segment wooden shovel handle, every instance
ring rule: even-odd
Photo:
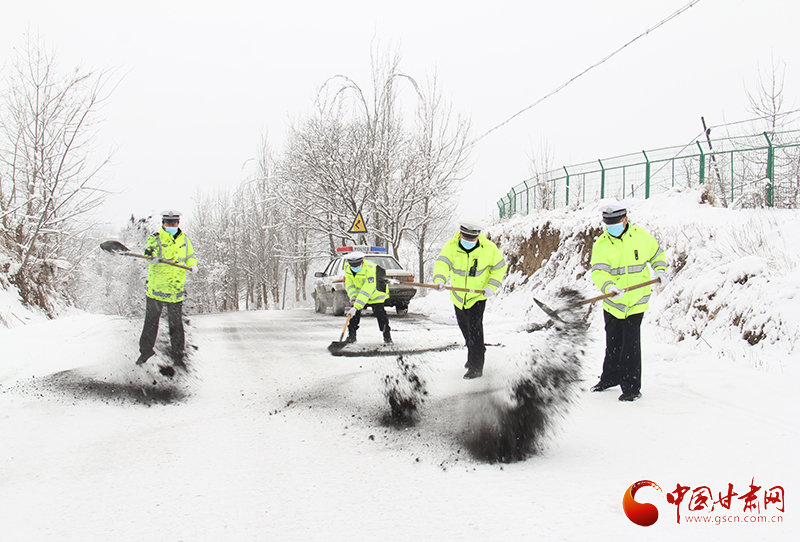
[[[481,290],[462,288],[449,286],[445,286],[445,289],[453,291],[465,292],[472,293],[478,293],[483,294],[485,290]],[[422,287],[434,289],[438,289],[440,286],[433,284],[427,284],[411,282],[402,282],[399,284],[418,287]]]
[[[192,271],[191,267],[169,261],[159,257],[158,263],[161,263],[169,265],[190,271]],[[150,260],[152,258],[145,255],[128,252],[120,253],[121,254],[127,256],[135,257]]]
[[[351,314],[348,313],[345,322],[340,338],[339,342],[342,342],[344,338],[344,335],[347,329],[349,323],[351,319]]]
[[[656,278],[648,281],[625,288],[620,291],[625,292],[632,290],[640,288],[660,282],[660,278]],[[578,303],[579,306],[612,297],[615,293],[607,293],[602,295],[591,298]]]

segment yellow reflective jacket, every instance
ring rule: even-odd
[[[664,252],[655,238],[641,227],[630,225],[618,239],[604,231],[593,245],[590,262],[592,281],[604,295],[612,284],[621,289],[645,282],[652,278],[646,264],[650,264],[654,271],[667,270],[667,266]],[[604,299],[603,309],[620,320],[630,315],[642,313],[647,310],[651,292],[650,285],[624,293],[620,299]]]
[[[460,232],[446,242],[434,264],[433,273],[433,282],[445,284],[449,278],[452,286],[483,291],[487,286],[496,291],[501,285],[507,266],[502,253],[496,245],[483,235],[479,235],[476,247],[468,252],[460,245]],[[472,293],[451,291],[451,299],[456,307],[463,309],[471,307],[478,301],[487,299],[483,293]]]
[[[378,284],[377,275],[377,264],[364,258],[362,267],[357,273],[353,273],[348,261],[346,262],[345,269],[345,286],[347,294],[350,299],[352,306],[361,311],[367,305],[382,303],[388,298],[388,293],[377,289]]]
[[[184,289],[187,271],[164,263],[151,263],[148,268],[147,287],[147,297],[166,302],[173,303],[182,302],[185,296]],[[197,262],[192,244],[188,237],[181,231],[174,237],[162,228],[156,233],[148,237],[144,253],[148,256],[160,258],[184,265],[188,267],[196,266]]]

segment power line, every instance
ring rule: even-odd
[[[711,129],[716,128],[721,128],[741,124],[753,122],[762,121],[766,119],[763,117],[757,117],[755,118],[747,119],[726,123],[711,126],[707,127]],[[774,117],[784,117],[795,114],[800,112],[800,109],[795,109],[790,111],[777,113]]]
[[[701,0],[691,0],[688,4],[673,13],[655,25],[649,28],[605,57],[573,77],[555,89],[539,99],[481,135],[471,142],[472,146],[491,133],[507,124],[514,119],[560,91],[579,78],[591,70],[601,65],[626,48],[641,38],[660,27],[690,8],[697,4]]]

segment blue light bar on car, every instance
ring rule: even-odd
[[[385,247],[381,247],[374,246],[370,247],[370,251],[375,252],[388,252],[386,248]]]

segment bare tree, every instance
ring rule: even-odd
[[[299,189],[281,197],[307,219],[308,228],[327,236],[330,250],[343,241],[359,242],[363,239],[347,232],[356,214],[361,212],[368,224],[370,234],[365,240],[376,245],[389,247],[396,257],[403,242],[412,234],[423,249],[431,238],[424,230],[424,224],[440,221],[452,213],[455,186],[464,173],[469,150],[467,139],[469,123],[461,118],[454,119],[434,79],[427,90],[420,87],[415,79],[400,70],[400,52],[378,54],[372,49],[372,86],[369,93],[347,76],[337,76],[326,81],[318,95],[316,114],[293,131],[284,161],[281,177],[288,183],[295,183]],[[411,112],[417,110],[413,123],[406,122],[402,113],[410,108],[401,100],[403,96],[412,96]]]
[[[410,87],[416,100],[420,97],[416,81],[399,70],[400,56],[398,52],[378,56],[373,49],[371,96],[351,78],[339,75],[327,80],[318,94],[317,115],[295,131],[288,157],[288,179],[296,181],[303,177],[304,197],[300,201],[306,208],[299,211],[306,213],[316,230],[327,233],[332,249],[340,240],[367,241],[371,244],[392,247],[395,252],[407,230],[403,223],[410,207],[406,197],[413,181],[413,161],[410,157],[411,136],[403,121],[400,93],[403,86]],[[357,213],[362,213],[369,226],[369,234],[365,240],[349,234],[348,230]],[[306,204],[309,200],[316,202],[315,208],[309,209]]]
[[[755,132],[779,132],[784,130],[787,120],[784,104],[784,84],[786,63],[781,61],[776,62],[772,57],[770,71],[763,71],[759,66],[758,75],[758,87],[754,94],[747,90],[748,109],[751,114],[758,119],[758,123],[754,126]]]
[[[147,262],[136,258],[123,258],[97,250],[98,241],[108,238],[107,226],[97,224],[86,238],[87,244],[91,243],[93,251],[87,251],[76,266],[71,269],[70,294],[75,306],[94,313],[107,314],[130,317],[143,315],[146,288]],[[139,218],[131,216],[124,228],[115,233],[116,237],[133,251],[140,252],[145,247],[147,238],[155,229],[153,217]]]
[[[100,169],[108,163],[110,156],[96,162],[92,160],[92,145],[98,123],[98,112],[107,95],[105,91],[109,78],[107,71],[95,73],[78,68],[60,77],[55,52],[47,50],[42,38],[26,35],[23,47],[15,50],[0,122],[0,240],[15,257],[16,271],[11,278],[27,304],[41,307],[52,314],[61,285],[56,274],[59,259],[64,257],[65,242],[79,227],[80,219],[101,203],[105,194],[98,176]]]
[[[438,76],[434,73],[427,86],[417,114],[417,125],[412,153],[416,158],[414,172],[419,179],[413,217],[407,223],[417,254],[418,280],[424,282],[426,274],[426,262],[431,260],[432,252],[438,248],[440,236],[452,220],[457,202],[455,196],[459,185],[469,171],[469,159],[471,147],[469,140],[470,121],[458,115],[454,116],[451,105],[445,100],[438,82]]]
[[[195,198],[195,206],[190,227],[193,246],[202,259],[202,272],[199,279],[193,287],[197,289],[192,297],[196,302],[196,308],[201,312],[210,312],[238,310],[242,291],[241,275],[239,274],[240,260],[239,233],[242,227],[239,213],[234,199],[229,192],[221,189],[209,195],[198,192]]]
[[[277,195],[283,204],[291,208],[291,213],[308,228],[327,238],[331,253],[340,242],[348,240],[356,241],[355,237],[347,233],[355,216],[367,206],[372,188],[366,181],[366,149],[360,144],[362,127],[345,121],[338,111],[324,113],[320,111],[314,117],[307,119],[290,133],[284,157],[279,164],[279,176],[284,187]]]
[[[787,148],[782,146],[781,136],[796,114],[793,107],[785,104],[784,88],[786,63],[772,58],[769,71],[758,69],[758,87],[754,94],[747,90],[748,109],[758,120],[754,127],[755,132],[765,132],[770,139],[773,147],[773,180],[771,178],[773,197],[763,192],[760,180],[767,177],[767,159],[760,159],[750,166],[755,170],[749,193],[745,193],[741,199],[754,201],[769,205],[771,199],[777,207],[797,207],[800,180],[797,176],[798,167],[796,163],[798,157],[794,146]]]
[[[237,200],[241,209],[241,220],[244,225],[240,241],[244,261],[241,273],[246,275],[248,299],[255,302],[255,308],[267,308],[270,293],[275,304],[280,301],[280,280],[285,258],[282,234],[285,224],[285,218],[278,196],[278,181],[275,161],[266,133],[262,138],[257,160],[257,170],[253,179],[244,182],[237,194]]]
[[[532,198],[529,190],[528,196],[528,202],[532,208],[541,209],[551,209],[553,205],[553,188],[550,181],[550,175],[553,168],[554,158],[554,152],[547,141],[542,139],[538,151],[534,152],[529,156],[530,162],[529,168],[531,176],[529,186],[534,189]]]
[[[347,76],[331,77],[320,89],[313,113],[293,125],[281,158],[275,159],[265,139],[260,150],[256,174],[243,182],[231,197],[222,194],[215,200],[199,195],[196,216],[203,216],[194,245],[203,249],[204,258],[214,262],[204,282],[204,305],[219,311],[238,308],[240,297],[248,308],[266,306],[268,289],[274,303],[279,301],[281,288],[290,271],[294,285],[296,302],[305,301],[310,262],[317,258],[331,255],[336,247],[348,243],[388,246],[397,257],[402,244],[416,243],[423,276],[424,258],[453,212],[456,189],[465,172],[470,147],[468,141],[469,122],[452,114],[434,79],[425,92],[399,68],[399,53],[376,55],[373,50],[373,74],[370,95]],[[359,212],[368,221],[368,236],[347,232]],[[410,108],[403,104],[404,91],[410,91],[414,122],[406,122],[402,112]],[[235,224],[229,217],[231,212],[236,212]]]

